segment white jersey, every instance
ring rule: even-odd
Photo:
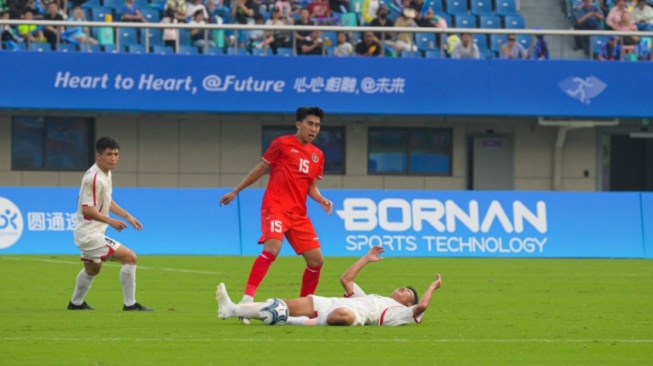
[[[112,187],[111,172],[105,173],[95,164],[87,170],[82,180],[79,194],[75,228],[74,235],[75,244],[79,246],[90,241],[98,236],[103,236],[108,226],[108,224],[85,217],[82,212],[82,207],[87,206],[93,207],[99,212],[104,215],[109,215],[110,208],[112,201]]]
[[[318,316],[318,324],[322,323],[326,324],[326,318],[330,312],[337,308],[344,307],[353,310],[356,316],[356,319],[353,325],[362,325],[395,326],[413,323],[421,323],[422,315],[418,317],[413,316],[413,306],[408,307],[400,303],[389,297],[372,294],[368,295],[356,284],[354,284],[354,292],[347,297],[339,298],[329,298],[318,296],[313,296],[314,308]]]

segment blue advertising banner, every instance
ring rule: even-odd
[[[364,254],[372,245],[384,245],[388,256],[421,257],[519,257],[543,258],[547,257],[642,258],[644,254],[639,193],[486,192],[446,191],[384,191],[322,190],[323,194],[334,202],[334,213],[327,217],[319,206],[309,199],[309,216],[315,225],[325,256],[358,256]],[[261,249],[255,245],[260,235],[260,218],[259,211],[262,192],[254,190],[240,192],[243,253],[249,255],[259,254]],[[286,242],[283,254],[295,254]]]
[[[408,58],[264,57],[222,56],[176,56],[152,54],[115,54],[44,52],[2,52],[2,65],[5,70],[29,70],[29,72],[9,72],[4,74],[0,91],[0,109],[86,110],[90,111],[268,113],[291,113],[300,105],[319,105],[328,112],[336,114],[411,115],[495,115],[573,117],[651,117],[648,103],[632,103],[627,90],[637,90],[641,100],[653,100],[653,90],[648,79],[642,76],[653,74],[653,63],[572,61],[554,60],[543,62],[528,60],[463,60]]]
[[[138,254],[201,254],[240,255],[240,233],[237,215],[218,209],[217,202],[226,189],[158,189],[114,188],[113,197],[116,202],[127,210],[143,224],[144,228],[139,233],[130,226],[120,233],[108,227],[106,235],[128,246]],[[78,188],[0,188],[0,254],[18,253],[23,254],[79,254],[78,250],[73,241]]]
[[[644,255],[646,259],[647,258],[653,258],[653,193],[641,193],[642,211],[642,220],[645,251]]]

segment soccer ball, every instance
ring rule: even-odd
[[[285,324],[288,318],[289,314],[287,305],[282,299],[272,298],[265,301],[262,305],[260,312],[261,317],[264,324],[269,325],[281,325]]]

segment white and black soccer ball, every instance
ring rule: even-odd
[[[281,325],[285,324],[288,318],[289,314],[287,305],[282,299],[272,298],[265,301],[262,305],[260,312],[261,317],[264,324],[269,325]]]

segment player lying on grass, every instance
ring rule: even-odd
[[[388,297],[373,294],[367,295],[359,286],[354,283],[355,278],[361,269],[370,262],[376,262],[381,260],[380,254],[384,251],[383,247],[377,246],[370,249],[367,254],[354,263],[339,279],[346,293],[343,298],[312,295],[285,301],[288,307],[290,317],[286,324],[299,325],[385,325],[394,326],[421,322],[423,314],[429,306],[434,292],[441,286],[441,276],[437,273],[435,280],[428,288],[420,301],[415,290],[410,287],[404,287],[397,289]],[[218,317],[224,319],[235,317],[240,317],[252,319],[263,319],[260,313],[261,303],[242,304],[236,305],[230,300],[224,284],[220,283],[217,288],[216,297],[218,304]]]

